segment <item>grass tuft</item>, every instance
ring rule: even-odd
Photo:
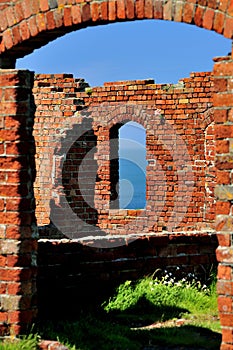
[[[20,337],[22,338],[6,338],[4,341],[0,342],[0,350],[36,350],[39,348],[37,347],[39,338],[38,335],[33,334],[29,334],[31,335]]]

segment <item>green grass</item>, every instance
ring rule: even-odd
[[[42,339],[58,340],[73,350],[132,350],[163,349],[168,346],[178,346],[188,349],[199,348],[211,350],[219,349],[221,340],[220,327],[217,310],[216,280],[212,282],[208,288],[193,280],[184,279],[177,282],[169,273],[161,279],[150,276],[135,282],[127,281],[118,287],[114,296],[107,301],[97,311],[87,314],[82,311],[75,322],[55,321],[44,321],[36,327],[36,331]],[[0,350],[34,350],[39,339],[38,335],[31,335],[13,343],[10,340],[0,343]]]
[[[10,338],[3,340],[5,341],[0,342],[0,350],[36,350],[39,348],[37,347],[38,341],[38,336],[33,334],[31,334],[27,336],[23,336],[23,337],[18,339]]]

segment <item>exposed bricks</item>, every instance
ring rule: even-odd
[[[56,341],[42,340],[39,344],[39,350],[68,350],[68,348],[60,343],[61,342]]]
[[[193,164],[195,187],[187,213],[180,223],[179,229],[203,228],[204,224],[213,222],[216,207],[219,249],[216,256],[220,260],[218,278],[219,306],[223,337],[222,350],[233,349],[232,309],[230,303],[233,294],[232,279],[232,191],[233,164],[232,160],[233,144],[232,130],[233,114],[233,100],[231,92],[233,87],[232,58],[228,57],[216,60],[214,68],[214,93],[212,89],[212,84],[205,75],[191,75],[191,79],[184,79],[185,87],[174,91],[168,86],[155,86],[154,82],[129,83],[123,86],[113,84],[94,90],[91,98],[79,91],[78,84],[69,76],[64,84],[65,76],[55,77],[52,82],[51,75],[43,78],[42,85],[34,88],[44,90],[36,99],[42,103],[37,110],[37,125],[45,126],[45,117],[50,119],[52,130],[61,130],[61,137],[66,137],[70,120],[81,123],[77,112],[86,105],[96,106],[103,102],[117,103],[146,104],[153,110],[160,108],[165,118],[161,118],[161,122],[172,121],[176,127],[176,132],[186,140]],[[0,234],[2,255],[0,261],[1,271],[4,278],[10,277],[13,281],[4,281],[0,287],[5,307],[0,316],[0,334],[19,333],[23,325],[31,321],[36,314],[36,308],[32,301],[35,291],[35,270],[29,263],[35,263],[36,244],[34,240],[35,235],[34,202],[32,186],[34,174],[34,148],[31,136],[32,126],[30,119],[33,114],[29,73],[0,71],[0,78],[0,152],[1,156],[0,165],[1,196],[0,203]],[[0,8],[0,29],[1,33],[0,52],[4,54],[1,60],[2,68],[14,66],[15,58],[21,57],[46,43],[50,40],[86,25],[110,23],[118,20],[154,18],[190,23],[215,31],[229,38],[233,38],[233,2],[228,0],[166,1],[159,0],[81,1],[74,2],[39,0],[20,0],[9,3],[1,1]],[[151,232],[165,229],[175,202],[176,174],[179,168],[175,167],[168,151],[159,144],[154,134],[147,138],[147,150],[150,157],[157,155],[161,168],[166,176],[167,187],[161,187],[162,176],[155,177],[149,161],[147,197],[156,201],[152,189],[156,189],[159,198],[167,194],[166,203],[160,204],[161,200],[148,216],[154,223]],[[102,229],[112,231],[127,224],[134,224],[137,216],[137,229],[141,231],[145,230],[144,217],[140,218],[140,211],[116,211],[109,214],[101,202],[108,203],[111,193],[107,147],[102,147],[103,155],[97,153],[98,173],[100,181],[96,186],[96,204],[99,211],[97,221],[95,212],[88,207],[84,208],[82,199],[77,195],[73,200],[72,205],[81,201],[81,216],[91,223],[102,225]],[[38,205],[37,217],[48,222],[50,192],[55,189],[54,205],[59,205],[64,198],[60,195],[58,183],[52,183],[43,177],[44,188],[39,190],[37,177],[37,205],[43,197],[44,205]],[[49,156],[54,148],[62,145],[56,142],[49,144],[47,138],[51,129],[46,129],[37,145],[44,157]],[[100,141],[102,136],[107,141],[111,123],[98,130],[99,124],[93,124],[93,138],[90,142]],[[56,175],[61,176],[62,160],[58,157],[54,160]],[[173,257],[173,263],[187,263],[188,247],[185,256]],[[137,267],[141,265],[137,261],[132,264],[132,276],[137,276]],[[67,192],[75,193],[74,184],[67,182],[66,187]],[[67,127],[63,135],[61,129],[61,118],[66,119]],[[214,109],[215,131],[212,114],[204,113],[213,105]],[[163,211],[159,223],[155,219],[158,209]],[[148,120],[134,118],[148,128]],[[200,261],[206,262],[206,255],[200,251]],[[188,186],[181,186],[180,190],[183,194],[188,191]],[[216,204],[214,198],[214,187],[216,170]],[[49,39],[46,33],[57,28]],[[60,221],[64,222],[64,217],[57,211]],[[190,261],[197,263],[199,257],[193,257]],[[194,245],[193,251],[197,252],[199,245]],[[165,262],[156,260],[155,266]],[[46,169],[39,169],[42,174],[46,174]],[[66,163],[67,169],[75,165]],[[183,207],[177,205],[178,214]],[[169,254],[169,250],[164,249],[164,255]],[[162,129],[157,122],[158,129],[160,133]],[[215,149],[214,136],[217,140]],[[18,276],[19,270],[23,275]],[[55,99],[57,104],[53,105]]]
[[[221,33],[227,38],[231,38],[233,34],[232,24],[233,18],[232,4],[226,0],[220,2],[211,0],[203,2],[202,0],[194,1],[175,1],[169,0],[165,2],[161,0],[152,1],[152,0],[121,0],[99,1],[93,0],[86,2],[75,1],[77,2],[56,2],[45,0],[36,1],[20,0],[12,4],[12,6],[1,6],[1,16],[2,14],[1,27],[3,40],[0,46],[0,52],[5,53],[9,52],[10,56],[21,57],[41,45],[42,47],[47,41],[46,36],[40,36],[38,33],[53,29],[55,22],[57,30],[53,37],[59,36],[65,33],[64,27],[69,27],[69,31],[80,28],[78,25],[84,23],[97,24],[110,22],[118,20],[124,21],[128,19],[150,19],[154,18],[158,19],[171,20],[188,23],[194,23],[198,26]],[[22,20],[24,23],[24,33],[19,35]],[[35,34],[39,35],[39,39],[34,41]],[[18,50],[13,50],[16,45]],[[36,21],[37,29],[35,27],[35,17]],[[26,31],[30,35],[25,35]]]
[[[218,261],[220,262],[218,269],[218,291],[219,295],[218,304],[220,315],[220,319],[222,327],[222,342],[221,349],[232,349],[232,335],[233,331],[232,324],[232,298],[233,294],[232,273],[232,214],[231,210],[232,204],[231,199],[232,169],[231,165],[232,159],[232,144],[233,136],[231,128],[232,126],[232,112],[233,102],[231,94],[228,93],[232,78],[232,61],[230,56],[216,60],[213,71],[215,78],[216,93],[213,102],[216,108],[214,113],[216,125],[215,124],[216,150],[216,158],[215,165],[217,169],[217,185],[215,191],[217,203],[216,204],[216,228],[219,232],[218,239],[220,245],[216,252]],[[226,5],[227,2],[222,3]]]
[[[3,314],[8,316],[1,317],[0,328],[5,323],[7,332],[18,333],[19,327],[23,328],[29,323],[36,314],[36,306],[33,301],[35,290],[22,289],[18,286],[13,288],[13,285],[27,283],[31,284],[36,275],[36,268],[32,266],[32,257],[35,253],[37,249],[37,245],[35,241],[35,224],[34,207],[32,204],[34,201],[33,189],[34,145],[32,134],[33,107],[31,90],[32,86],[32,74],[24,71],[2,70],[0,73],[1,106],[0,110],[2,122],[1,129],[1,143],[2,147],[0,163],[0,180],[1,206],[0,219],[1,225],[0,248],[1,259],[0,278],[5,287],[1,290],[2,309]],[[18,318],[12,316],[12,311],[22,312],[19,310],[24,310],[28,312],[27,316]],[[23,234],[28,231],[27,240]]]
[[[108,123],[105,114],[101,115],[101,105],[105,102],[116,102],[122,105],[139,103],[147,101],[151,109],[150,113],[159,108],[169,126],[171,122],[175,127],[177,133],[185,138],[190,156],[193,162],[193,170],[194,180],[198,187],[192,195],[188,210],[183,220],[176,228],[178,230],[185,227],[191,229],[198,227],[204,222],[213,222],[214,216],[213,196],[214,190],[213,180],[214,176],[213,164],[215,151],[213,128],[210,124],[213,119],[208,111],[212,105],[212,78],[210,73],[194,73],[190,79],[184,79],[184,86],[156,85],[152,80],[105,83],[103,88],[94,88],[90,98],[85,92],[78,92],[80,83],[71,77],[43,75],[37,77],[34,90],[35,100],[38,106],[36,114],[35,135],[38,150],[37,167],[40,171],[38,180],[44,182],[44,186],[40,186],[37,181],[35,187],[37,202],[37,218],[39,224],[49,224],[49,204],[51,191],[55,192],[59,203],[59,185],[51,187],[52,164],[56,164],[55,177],[59,168],[59,154],[56,162],[52,161],[55,146],[61,148],[57,134],[58,127],[67,128],[68,135],[71,123],[79,123],[80,115],[74,116],[75,112],[83,105],[87,104],[95,119],[95,109],[100,105],[99,113],[93,124],[93,141],[89,140],[89,150],[98,145],[99,149],[95,156],[97,163],[93,163],[93,175],[89,172],[90,184],[97,174],[99,179],[95,186],[90,187],[90,199],[94,198],[98,214],[85,205],[79,187],[75,173],[82,162],[83,157],[88,153],[88,148],[80,144],[81,138],[70,150],[63,165],[63,176],[66,196],[70,197],[70,204],[79,217],[86,218],[87,222],[95,220],[99,227],[113,233],[116,227],[128,234],[131,221],[133,225],[131,229],[135,230],[137,224],[139,230],[162,230],[162,227],[166,227],[174,207],[174,191],[158,190],[163,183],[154,172],[153,167],[148,166],[147,173],[147,200],[151,202],[160,203],[160,196],[167,199],[166,204],[162,206],[162,224],[153,220],[154,210],[150,210],[146,215],[150,220],[150,225],[141,226],[143,218],[139,212],[132,216],[125,210],[112,213],[102,210],[110,205],[110,163],[106,159],[104,167],[102,159],[104,153],[108,158],[111,151],[106,148],[112,125]],[[166,184],[167,188],[173,189],[177,179],[177,168],[180,164],[174,164],[170,153],[157,146],[158,136],[151,134],[150,129],[152,124],[158,124],[160,139],[165,131],[166,132],[158,117],[154,119],[135,119],[133,110],[128,114],[124,112],[121,117],[119,109],[118,119],[114,124],[121,123],[121,120],[131,119],[142,124],[147,131],[147,158],[157,158],[167,175]],[[196,158],[204,161],[210,172],[205,182],[206,172],[201,170],[203,165],[197,163]],[[170,171],[168,171],[164,161],[165,159],[169,160]],[[103,130],[100,124],[104,122],[110,125]],[[183,192],[185,196],[188,188],[184,187]],[[203,122],[206,129],[204,134],[202,128]],[[103,150],[101,146],[101,142],[105,142]],[[63,103],[58,111],[57,105]],[[198,143],[194,138],[198,134]],[[123,227],[128,222],[127,228]],[[189,129],[185,126],[189,123]],[[207,152],[205,157],[204,148]],[[171,109],[171,105],[176,107]]]
[[[159,234],[152,237],[144,237],[127,245],[107,249],[95,248],[95,249],[70,240],[55,240],[43,239],[39,240],[38,269],[38,289],[39,293],[38,298],[41,316],[44,318],[55,317],[58,313],[64,317],[72,317],[80,306],[86,304],[95,303],[105,296],[107,297],[117,285],[126,279],[135,279],[140,278],[144,275],[152,274],[162,266],[162,270],[167,269],[175,274],[179,279],[190,273],[195,273],[200,279],[203,278],[203,267],[208,270],[212,264],[216,265],[215,254],[215,249],[217,244],[215,235],[206,235],[201,233],[187,236],[175,234],[173,235]],[[60,298],[64,298],[66,301],[64,309],[61,304],[59,308],[57,308]],[[176,270],[177,265],[181,268]],[[68,305],[73,305],[70,309]]]

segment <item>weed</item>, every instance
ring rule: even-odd
[[[38,335],[33,334],[29,334],[31,335],[20,337],[22,338],[6,338],[4,341],[0,342],[0,350],[35,350],[39,348],[37,347],[39,339]]]
[[[208,287],[193,279],[191,279],[189,275],[181,280],[176,280],[170,272],[160,279],[151,276],[143,278],[135,283],[128,281],[118,287],[116,295],[103,305],[104,309],[108,312],[116,310],[119,311],[126,311],[124,310],[135,308],[138,303],[140,304],[140,299],[146,301],[155,307],[180,308],[183,310],[186,309],[188,313],[199,313],[216,310],[217,306],[217,298],[214,283]],[[169,317],[173,315],[168,315]]]

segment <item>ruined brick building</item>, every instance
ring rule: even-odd
[[[233,19],[232,0],[159,1],[130,0],[114,1],[30,1],[26,0],[4,1],[0,3],[0,99],[1,126],[0,191],[1,307],[0,322],[2,334],[18,333],[38,315],[45,317],[55,313],[58,299],[63,296],[64,314],[78,296],[93,297],[93,286],[98,286],[100,295],[111,283],[126,278],[136,278],[161,266],[177,266],[198,273],[215,261],[214,254],[217,245],[219,310],[222,329],[222,350],[233,349],[232,276],[233,253],[232,248],[232,148],[233,132],[232,119],[233,99],[232,94],[233,64],[232,55],[216,59],[212,73],[193,73],[175,86],[154,84],[151,80],[127,82],[106,83],[104,87],[95,88],[87,95],[84,81],[75,79],[70,75],[35,75],[31,72],[15,70],[15,60],[67,32],[84,27],[123,20],[154,18],[190,23],[219,33],[230,39],[233,34]],[[119,165],[117,151],[120,126],[132,120],[143,126],[146,132],[146,193],[147,205],[145,209],[121,210],[116,194]],[[84,163],[88,168],[88,177],[83,168]]]

